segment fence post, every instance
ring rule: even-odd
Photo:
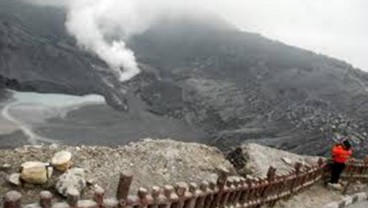
[[[261,193],[263,192],[265,179],[261,178],[257,178],[256,183],[255,199],[255,202],[257,206],[255,207],[260,207],[261,201]]]
[[[119,202],[119,208],[125,207],[126,203],[128,197],[131,184],[133,179],[133,175],[131,171],[125,171],[120,174],[120,176],[116,194],[116,197]]]
[[[143,188],[139,188],[138,192],[139,202],[139,207],[147,207],[148,205],[153,203],[153,199],[151,195],[149,194],[147,189]]]
[[[161,197],[160,196],[160,191],[161,193],[160,187],[156,186],[153,186],[151,189],[151,193],[153,200],[153,204],[148,207],[151,208],[158,208],[160,204],[164,204],[163,198]]]
[[[40,199],[39,203],[40,207],[45,208],[51,208],[52,204],[52,200],[53,194],[52,196],[51,192],[47,191],[42,191],[40,194]]]
[[[198,192],[198,197],[196,201],[195,208],[203,208],[205,203],[206,196],[208,193],[208,182],[204,181],[200,184]]]
[[[363,175],[364,175],[368,174],[368,156],[366,156],[363,162],[364,169],[363,167],[364,171],[363,169]],[[361,181],[367,181],[367,178],[365,178]]]
[[[4,208],[21,208],[21,200],[22,196],[19,192],[13,191],[7,192],[4,198]]]
[[[317,161],[318,167],[320,170],[321,177],[324,181],[325,179],[325,166],[324,168],[325,164],[325,163],[323,159],[321,158],[319,158],[318,163]]]
[[[219,170],[219,176],[217,182],[218,191],[216,195],[215,193],[214,199],[211,205],[211,208],[216,208],[218,207],[223,208],[221,207],[220,207],[223,200],[224,190],[226,185],[228,174],[229,176],[229,172],[227,169],[223,168],[222,168],[220,169]]]
[[[185,208],[194,208],[197,202],[198,198],[200,195],[200,190],[198,190],[198,187],[196,183],[190,183],[189,186],[189,190],[190,196],[189,193],[187,197],[190,199],[187,199],[187,201],[185,205]]]
[[[247,206],[254,201],[254,195],[255,187],[255,183],[254,183],[255,181],[249,178],[247,178],[246,181],[248,189],[247,195],[246,197],[244,206]]]
[[[287,180],[286,183],[287,189],[286,187],[287,194],[286,198],[292,197],[291,196],[292,191],[291,193],[293,178],[293,173],[294,172],[290,171],[285,175],[287,175],[286,180]]]
[[[319,158],[318,162],[318,166],[320,170],[320,173],[319,173],[322,179],[324,184],[327,185],[328,175],[328,167],[329,169],[328,165],[326,165],[325,161],[321,158]]]
[[[68,203],[70,207],[77,207],[77,204],[80,198],[80,194],[78,190],[74,188],[67,190],[67,203]]]
[[[270,166],[267,173],[267,178],[268,184],[266,188],[264,190],[262,194],[262,199],[263,197],[266,202],[268,196],[273,194],[274,192],[274,183],[276,175],[276,168],[275,168],[272,166]],[[271,203],[270,205],[272,205]]]
[[[241,178],[236,178],[235,183],[235,192],[233,202],[233,206],[235,207],[239,207],[240,204],[239,203],[242,191],[243,183],[245,182],[242,182]]]
[[[229,178],[228,180],[227,178],[227,181],[225,185],[224,194],[222,198],[221,207],[230,206],[229,202],[230,204],[231,202],[232,192],[234,185],[234,180],[233,178]]]
[[[358,175],[362,176],[364,172],[365,165],[364,161],[360,161],[360,166],[359,164],[358,173],[359,171]]]
[[[164,189],[164,193],[169,202],[169,206],[173,208],[176,208],[178,203],[177,200],[178,202],[179,198],[178,196],[174,191],[174,190],[173,186],[169,185],[165,185]]]
[[[238,204],[239,204],[239,207],[244,207],[249,193],[249,187],[246,179],[242,177],[241,179],[240,177],[240,182],[241,186],[240,191],[241,191]]]
[[[188,189],[188,185],[187,184],[183,182],[180,182],[176,184],[175,189],[177,194],[179,198],[179,200],[177,204],[177,207],[175,208],[183,208],[185,203],[186,197],[186,193]]]
[[[105,192],[104,189],[99,186],[95,187],[94,193],[94,197],[93,197],[95,202],[97,203],[98,207],[99,208],[103,207],[104,199]]]
[[[352,183],[354,178],[353,177],[355,168],[353,163],[350,164],[349,163],[345,169],[346,171],[346,178],[347,182],[345,186],[344,185],[342,193],[345,195],[347,192],[349,187]]]
[[[236,200],[239,192],[238,188],[240,183],[240,179],[238,178],[233,178],[232,184],[230,188],[230,194],[228,200],[228,205],[229,207],[234,206],[236,206],[237,202]]]
[[[206,198],[204,208],[211,208],[211,207],[214,203],[216,195],[217,192],[219,191],[215,181],[210,181],[209,186],[209,193]]]
[[[301,181],[301,178],[299,176],[301,171],[302,165],[301,163],[297,162],[296,164],[295,162],[294,169],[294,173],[295,177],[291,191],[293,193],[297,191]]]

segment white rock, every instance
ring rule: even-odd
[[[26,162],[21,165],[21,171],[20,178],[24,181],[28,183],[35,184],[42,184],[46,183],[48,179],[52,176],[53,168],[47,163],[40,162],[36,161],[28,161],[30,162]]]
[[[95,184],[95,181],[92,179],[87,179],[86,181],[87,185],[90,185],[88,186]]]
[[[6,169],[12,168],[11,167],[11,165],[7,163],[6,163],[2,165],[1,168]]]
[[[63,172],[70,168],[71,164],[71,162],[72,154],[70,152],[66,151],[59,151],[61,152],[57,152],[53,157],[51,161],[51,163],[54,167],[56,169]]]
[[[77,204],[77,207],[98,207],[96,202],[91,200],[79,200]]]
[[[338,208],[339,206],[340,205],[336,202],[332,202],[328,204],[323,207],[324,208]]]
[[[41,145],[33,145],[32,147],[36,149],[39,149],[43,147],[42,143]]]
[[[36,161],[28,161],[23,163],[19,166],[22,168],[29,168],[37,166],[45,166],[46,164],[47,163]]]
[[[357,197],[358,195],[358,201],[362,201],[367,199],[367,193],[364,192],[356,194]]]
[[[57,144],[54,143],[50,145],[50,148],[53,149],[57,149],[58,148],[58,144]]]
[[[350,205],[353,203],[353,197],[351,196],[347,196],[345,197],[344,197],[343,201],[345,202],[345,206]]]
[[[11,166],[11,165],[7,163],[0,166],[0,171],[6,171],[10,170]]]
[[[20,174],[18,173],[14,173],[10,175],[8,179],[8,182],[14,185],[19,186],[21,185],[20,176]]]
[[[284,162],[289,165],[292,165],[292,163],[291,159],[284,157],[282,158],[281,158],[283,162]]]
[[[67,171],[59,177],[57,182],[55,186],[56,190],[62,195],[66,197],[69,190],[77,190],[80,194],[86,186],[86,183],[84,169],[78,168],[73,168]]]

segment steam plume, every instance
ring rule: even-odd
[[[366,56],[368,49],[366,38],[368,34],[368,14],[365,10],[368,6],[368,0],[337,0],[333,1],[329,0],[310,1],[302,0],[283,0],[279,1],[269,0],[22,0],[41,5],[64,7],[68,5],[70,11],[78,12],[77,9],[83,9],[84,6],[93,7],[89,15],[93,17],[96,26],[104,42],[113,29],[125,29],[125,38],[135,32],[142,31],[157,14],[175,15],[184,11],[190,18],[195,10],[207,10],[213,13],[218,14],[242,30],[259,33],[271,38],[293,45],[346,60],[368,71],[368,60]],[[78,40],[81,45],[93,51],[90,44],[85,44]],[[113,46],[112,42],[108,42],[107,46]],[[74,21],[70,17],[69,22]],[[121,42],[118,38],[117,43]],[[110,26],[106,28],[105,24]],[[90,32],[80,29],[84,32]]]
[[[67,15],[66,27],[69,33],[75,37],[79,46],[94,53],[107,63],[109,67],[118,75],[120,81],[126,81],[137,75],[140,71],[133,51],[129,50],[124,41],[133,35],[140,33],[149,27],[155,21],[163,15],[168,16],[182,15],[188,12],[192,14],[198,7],[198,3],[193,3],[183,0],[171,1],[173,0],[57,0],[25,0],[33,3],[41,5],[66,7]]]
[[[126,21],[128,21],[134,18],[134,12],[136,5],[130,1],[124,1],[124,5],[117,0],[73,0],[68,3],[68,12],[66,25],[68,32],[75,37],[79,45],[85,49],[93,52],[108,64],[108,66],[118,74],[120,81],[125,81],[130,79],[140,72],[133,52],[127,48],[123,38],[137,31],[138,27],[133,29],[128,27],[122,27]],[[118,39],[108,40],[108,38],[113,30],[123,30],[124,35],[119,34]],[[117,13],[117,9],[123,10],[122,13],[126,16],[133,15],[126,19]],[[129,11],[129,13],[123,13]]]

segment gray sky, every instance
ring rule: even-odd
[[[212,0],[208,0],[208,4],[211,9],[221,12],[224,17],[232,22],[241,29],[247,31],[260,33],[269,38],[279,40],[288,44],[297,46],[344,60],[363,70],[368,71],[368,1],[366,0]]]
[[[365,57],[368,52],[368,44],[367,40],[368,34],[368,0],[77,0],[80,2],[103,2],[109,2],[113,12],[118,8],[124,8],[125,5],[131,6],[132,4],[143,5],[143,11],[148,10],[152,10],[156,13],[164,8],[168,7],[177,12],[183,8],[190,9],[205,9],[219,14],[242,30],[246,31],[259,33],[269,38],[278,40],[290,45],[293,45],[344,60],[363,70],[368,71],[368,58]],[[147,22],[143,16],[142,20],[125,15],[127,18],[128,26],[131,28],[137,27],[129,24],[135,24],[128,19],[134,19],[138,23]],[[27,0],[51,4],[66,2],[68,0]],[[138,17],[150,12],[136,12],[136,14],[128,9],[122,9],[133,13]],[[123,12],[119,10],[116,17],[121,19],[124,15],[119,15]]]

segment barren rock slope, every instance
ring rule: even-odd
[[[149,188],[154,185],[174,184],[181,181],[188,182],[200,182],[204,180],[213,180],[217,179],[216,171],[218,167],[225,167],[235,174],[235,170],[218,149],[194,143],[182,143],[169,140],[146,140],[142,142],[114,148],[90,146],[75,147],[50,145],[52,146],[27,146],[11,150],[0,150],[0,166],[6,163],[11,164],[11,169],[6,171],[0,171],[0,196],[10,190],[15,188],[7,184],[6,179],[9,173],[16,172],[22,162],[29,161],[49,161],[54,153],[61,150],[65,150],[70,151],[73,155],[72,161],[76,167],[80,167],[86,170],[86,176],[88,180],[92,180],[97,184],[104,188],[109,196],[114,196],[118,182],[119,174],[125,170],[130,170],[134,173],[134,177],[131,192],[135,192],[139,186]],[[48,186],[40,187],[25,187],[22,191],[26,198],[25,201],[30,200],[42,189],[48,189],[53,190],[52,181]],[[88,195],[89,191],[85,193]]]

